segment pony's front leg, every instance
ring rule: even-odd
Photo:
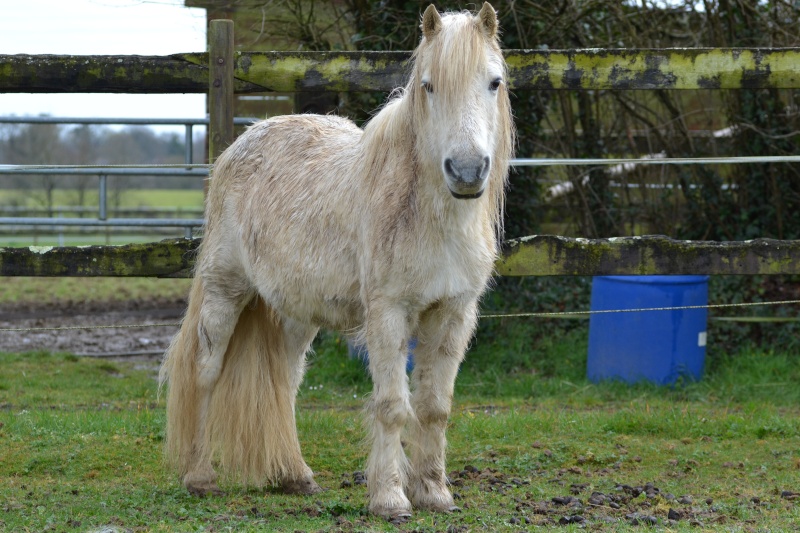
[[[369,368],[373,382],[373,391],[370,406],[372,421],[372,448],[368,459],[366,473],[368,483],[369,505],[370,512],[392,520],[402,520],[411,516],[411,505],[403,490],[407,479],[408,462],[401,444],[401,433],[411,412],[408,382],[406,372],[408,329],[406,316],[402,309],[385,306],[380,312],[374,308],[368,313],[367,336],[367,345],[369,353]]]
[[[423,314],[419,325],[417,346],[414,352],[414,369],[412,375],[412,404],[415,415],[415,422],[411,427],[411,470],[408,488],[408,494],[415,507],[439,511],[452,511],[456,509],[452,496],[447,486],[445,465],[446,427],[451,408],[454,385],[458,370],[473,332],[476,319],[476,302],[457,301],[454,306],[440,305]]]

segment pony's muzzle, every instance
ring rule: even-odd
[[[481,158],[461,159],[445,158],[443,167],[448,187],[453,197],[460,199],[473,199],[481,196],[485,188],[491,164],[491,160],[489,156],[485,156]]]

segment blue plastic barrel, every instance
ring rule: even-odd
[[[661,385],[674,384],[678,379],[699,380],[702,376],[705,358],[707,309],[700,309],[591,314],[590,321],[587,375],[591,381],[618,380],[630,383],[645,380]],[[706,306],[708,301],[708,276],[598,276],[593,279],[591,310],[633,309],[687,306]]]

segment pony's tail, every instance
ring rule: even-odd
[[[199,276],[194,276],[190,292],[188,307],[179,331],[173,338],[167,351],[159,373],[159,388],[169,382],[166,406],[167,422],[165,444],[165,457],[169,466],[177,470],[182,479],[196,460],[198,450],[193,450],[194,439],[197,432],[200,401],[197,379],[198,371],[196,364],[196,359],[200,349],[198,335],[200,308],[203,298],[203,283]]]
[[[278,314],[258,296],[241,312],[225,353],[221,375],[213,388],[203,431],[199,431],[202,401],[196,359],[199,352],[198,326],[204,289],[200,277],[196,276],[193,282],[188,309],[181,328],[168,350],[159,380],[169,382],[167,406],[166,454],[168,462],[179,471],[182,478],[198,466],[217,460],[221,474],[247,485],[262,486],[266,484],[310,478],[312,474],[302,457],[297,436],[294,409],[295,397],[304,367],[304,353],[288,353],[284,327]]]

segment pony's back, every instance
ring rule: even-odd
[[[271,304],[302,322],[345,328],[354,327],[353,304],[358,298],[358,236],[367,198],[362,172],[358,170],[358,148],[363,132],[349,120],[337,116],[291,115],[272,118],[252,126],[223,153],[215,164],[207,201],[207,218],[210,224],[202,247],[215,250],[240,266],[240,274]],[[338,306],[324,305],[326,299],[340,301]],[[326,316],[319,309],[327,309],[331,316]],[[198,268],[205,267],[201,258]]]

